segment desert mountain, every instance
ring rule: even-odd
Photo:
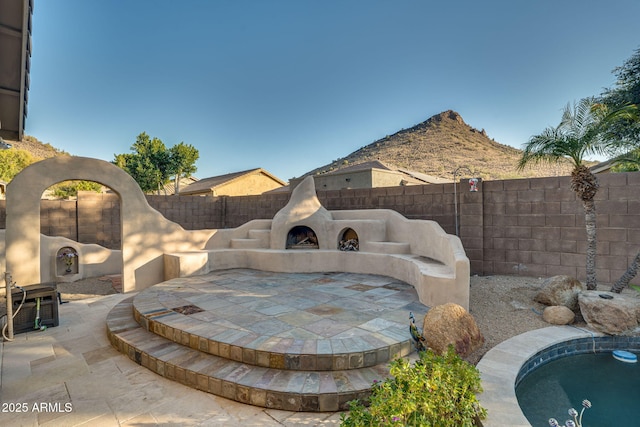
[[[23,150],[29,152],[35,159],[40,160],[61,155],[68,155],[67,153],[54,147],[50,144],[41,142],[34,137],[27,135],[25,135],[21,141],[11,140],[5,140],[6,143],[11,144],[14,149]]]
[[[484,130],[478,130],[468,125],[457,112],[449,110],[434,116],[419,124],[376,141],[346,156],[311,171],[304,175],[315,175],[327,173],[366,162],[378,160],[388,165],[451,180],[453,176],[453,171],[460,167],[467,167],[475,175],[487,180],[564,175],[569,175],[571,169],[568,164],[558,165],[538,165],[519,171],[515,168],[523,151],[499,143],[488,137]]]

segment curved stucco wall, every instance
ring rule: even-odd
[[[162,254],[167,251],[184,251],[202,249],[215,230],[187,231],[180,226],[168,220],[150,206],[135,180],[123,170],[108,162],[84,157],[58,156],[32,164],[19,173],[7,186],[6,253],[6,268],[17,282],[25,285],[43,282],[41,267],[40,214],[40,201],[42,193],[52,185],[65,180],[85,180],[97,182],[110,188],[119,195],[121,202],[123,291],[140,290],[163,280],[163,269]]]
[[[83,244],[64,237],[41,235],[41,282],[68,282],[90,277],[118,274],[122,273],[122,255],[120,250],[112,250],[96,244]],[[79,256],[74,261],[73,273],[66,273],[64,262],[57,257],[60,251],[66,248],[71,248]]]
[[[351,252],[344,252],[336,250],[284,250],[262,249],[213,249],[186,253],[165,253],[165,275],[167,280],[174,278],[206,274],[213,271],[235,268],[247,268],[267,271],[293,273],[328,272],[343,272],[365,274],[377,274],[395,278],[408,283],[414,286],[422,303],[428,306],[434,306],[451,302],[458,304],[468,310],[469,306],[469,285],[468,264],[461,258],[454,270],[445,266],[426,263],[410,254],[398,254]]]

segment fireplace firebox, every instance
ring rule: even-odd
[[[287,236],[286,247],[288,249],[319,249],[318,240],[315,232],[309,227],[305,226],[294,226],[289,232]]]
[[[340,239],[338,243],[338,249],[342,251],[359,251],[359,239],[357,233],[351,228],[346,228],[341,234]]]

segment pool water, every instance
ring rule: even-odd
[[[583,427],[633,426],[640,425],[640,363],[626,363],[614,359],[611,352],[592,354],[581,354],[564,357],[543,365],[523,378],[516,388],[516,394],[520,407],[532,426],[548,426],[548,418],[556,418],[561,425],[570,418],[567,411],[573,406],[579,413],[583,407],[581,403],[585,398],[592,403],[592,407],[585,410],[583,417]]]

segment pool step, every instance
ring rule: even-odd
[[[137,323],[133,314],[133,297],[124,300],[113,308],[107,318],[107,331],[110,342],[114,347],[137,363],[164,377],[191,387],[243,403],[267,408],[292,411],[333,412],[347,409],[349,400],[366,398],[370,393],[370,387],[374,380],[381,380],[389,375],[387,363],[364,368],[328,371],[279,369],[247,364],[197,350],[199,342],[189,342],[184,345],[169,340],[146,330]]]

